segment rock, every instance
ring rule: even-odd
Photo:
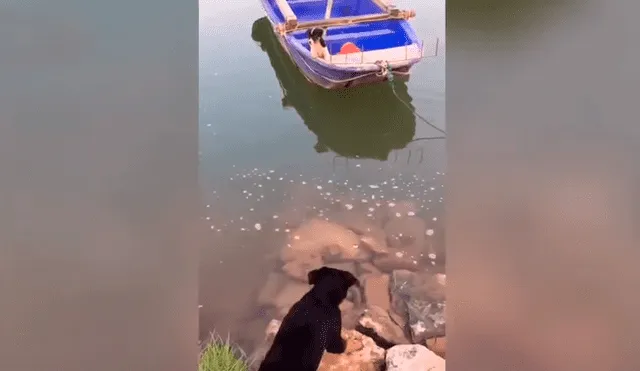
[[[338,269],[350,272],[351,273],[355,276],[357,276],[357,272],[355,263],[353,262],[342,262],[338,263],[328,264],[325,266]]]
[[[346,330],[342,329],[342,337],[346,340],[347,346],[345,353],[341,354],[333,354],[325,352],[322,358],[318,371],[380,371],[384,369],[385,359],[385,350],[377,346],[373,340],[354,330]]]
[[[414,246],[421,250],[425,245],[425,237],[426,223],[423,219],[416,217],[397,217],[389,220],[384,228],[390,247],[399,248],[410,246]]]
[[[384,310],[390,309],[389,276],[385,274],[371,274],[367,275],[363,283],[365,300],[368,305],[378,306]]]
[[[443,358],[446,358],[446,336],[442,336],[444,337],[439,337],[427,339],[426,344],[425,342],[426,347],[438,355]]]
[[[339,263],[347,261],[358,261],[356,262],[366,261],[370,260],[372,254],[370,250],[363,248],[360,245],[356,248],[357,252],[353,255],[346,256],[342,253],[342,249],[337,246],[331,246],[327,249],[323,259],[325,263],[331,264],[335,263]]]
[[[271,272],[268,276],[265,284],[261,290],[258,295],[257,301],[258,305],[268,305],[272,304],[273,299],[286,282],[286,277],[282,274],[275,272]]]
[[[300,299],[303,295],[309,291],[311,287],[307,284],[291,281],[284,286],[281,291],[277,294],[273,300],[273,305],[280,309],[287,309]]]
[[[371,219],[360,213],[348,212],[340,212],[342,213],[337,213],[330,219],[334,220],[360,236],[360,240],[363,246],[371,250],[376,253],[386,253],[387,251],[385,231]]]
[[[377,254],[389,254],[389,249],[386,242],[386,236],[382,230],[379,235],[375,235],[370,233],[368,233],[360,237],[360,242],[362,246]]]
[[[372,264],[368,262],[360,262],[358,266],[361,275],[372,274],[379,274],[381,273],[379,269],[377,268]]]
[[[319,268],[323,265],[323,261],[321,257],[312,255],[306,255],[302,253],[297,259],[292,260],[288,262],[283,265],[282,270],[290,277],[303,282],[308,282],[308,273],[313,270]]]
[[[319,219],[311,219],[290,234],[288,244],[282,251],[281,258],[286,261],[292,260],[299,256],[297,253],[302,253],[315,256],[323,256],[331,245],[339,248],[340,253],[344,258],[351,259],[355,258],[358,254],[360,240],[357,234],[346,228],[334,223]]]
[[[386,256],[382,256],[375,258],[372,262],[380,271],[385,272],[391,272],[395,270],[403,270],[414,271],[420,269],[419,260],[402,252],[397,252],[400,254],[390,254]]]
[[[344,226],[359,235],[363,235],[376,229],[380,230],[380,227],[377,225],[370,219],[366,217],[364,213],[351,211],[340,211],[333,213],[329,216],[330,220],[331,220]]]
[[[411,345],[397,345],[387,350],[386,359],[386,371],[445,371],[445,360],[422,345],[413,344]]]
[[[437,292],[429,291],[430,286],[424,284],[427,282],[437,281],[438,277],[434,279],[426,274],[418,274],[405,270],[395,270],[391,276],[391,306],[393,311],[407,318],[409,327],[411,331],[412,341],[422,345],[427,338],[442,336],[445,334],[445,315],[446,303],[443,296],[437,296],[445,291]]]
[[[369,305],[364,313],[360,316],[356,329],[363,334],[372,338],[378,346],[387,349],[395,345],[402,344],[410,344],[411,342],[403,329],[394,322],[390,317],[388,311],[376,306]]]

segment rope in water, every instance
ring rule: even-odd
[[[388,81],[393,93],[400,102],[408,109],[418,118],[428,125],[444,135],[447,133],[442,129],[433,124],[428,120],[424,117],[415,111],[411,105],[403,100],[397,93],[395,89],[394,78],[394,73],[391,67],[388,62],[380,62],[381,70],[378,74],[378,76],[382,76],[387,75],[387,81]],[[397,74],[399,73],[395,72]]]

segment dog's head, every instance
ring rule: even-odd
[[[347,271],[329,267],[321,267],[321,268],[313,270],[308,273],[308,281],[310,285],[314,285],[317,289],[322,290],[327,296],[328,294],[330,300],[338,304],[346,298],[351,288],[352,288],[359,292],[355,295],[359,295],[360,282],[353,274]]]
[[[319,43],[322,47],[326,47],[326,44],[324,38],[324,30],[320,28],[312,28],[307,31],[307,36],[309,40],[310,44],[317,43]]]

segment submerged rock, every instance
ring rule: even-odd
[[[397,345],[387,350],[386,359],[386,371],[445,371],[445,360],[422,345],[413,344],[411,345]]]
[[[353,259],[358,255],[359,251],[360,238],[356,233],[338,224],[319,219],[312,219],[305,223],[290,234],[289,240],[287,245],[282,251],[281,256],[283,260],[288,261],[296,259],[301,253],[316,256],[322,256],[327,253],[328,247],[335,247],[339,249],[340,255],[347,259]]]
[[[379,269],[375,267],[372,263],[366,262],[360,262],[358,265],[359,270],[361,275],[372,274],[379,274],[381,273]]]
[[[268,276],[265,284],[258,294],[257,303],[259,305],[273,305],[273,299],[287,282],[287,278],[282,274],[275,272],[271,272]]]
[[[417,258],[404,252],[398,252],[395,254],[388,254],[390,255],[376,257],[372,262],[380,271],[387,272],[391,272],[395,270],[402,270],[415,271],[419,269],[422,269]]]
[[[323,265],[323,261],[320,256],[312,255],[308,255],[304,253],[300,253],[298,257],[285,263],[282,268],[282,271],[292,278],[306,283],[308,280],[308,273],[313,270],[319,268]]]
[[[372,233],[368,233],[361,236],[360,241],[362,246],[377,254],[389,254],[389,249],[386,243],[386,236],[383,232],[376,234]]]
[[[385,310],[390,309],[390,298],[389,287],[390,279],[388,275],[384,274],[369,274],[363,276],[364,278],[363,283],[365,300],[368,305],[377,306]]]

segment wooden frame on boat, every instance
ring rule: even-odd
[[[371,22],[383,21],[396,19],[407,20],[416,16],[415,10],[401,10],[390,4],[388,0],[374,0],[386,13],[380,14],[345,17],[339,17],[303,22],[298,22],[295,14],[286,0],[276,0],[276,3],[285,18],[285,23],[276,25],[275,30],[281,34],[291,33],[295,31],[320,27],[322,28],[334,26],[348,25]]]

